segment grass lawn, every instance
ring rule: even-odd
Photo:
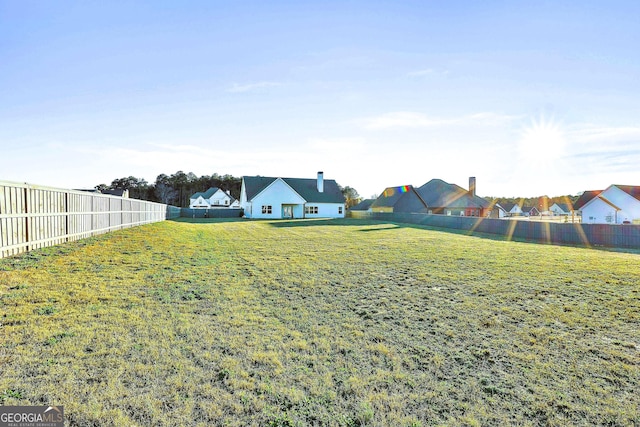
[[[411,226],[358,220],[308,221],[242,221],[188,220],[157,223],[0,260],[0,405],[63,405],[69,426],[162,426],[376,426],[487,425],[552,426],[583,425],[640,426],[640,254],[483,239]]]

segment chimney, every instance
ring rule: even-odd
[[[324,192],[324,188],[323,173],[324,172],[320,171],[317,174],[317,188],[318,192]]]
[[[474,177],[470,177],[469,180],[469,191],[468,191],[470,196],[476,196],[476,178]]]

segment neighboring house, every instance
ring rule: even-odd
[[[490,216],[492,218],[496,218],[500,219],[505,217],[508,216],[506,209],[500,204],[498,203],[494,203]]]
[[[366,199],[364,200],[363,200],[359,203],[351,207],[349,210],[354,211],[364,211],[371,212],[371,205],[373,204],[376,199]]]
[[[383,212],[396,213],[400,212],[419,213],[427,213],[427,206],[413,186],[409,185],[404,186],[390,187],[386,188],[380,196],[371,204],[370,212]]]
[[[190,196],[190,203],[189,208],[194,209],[228,208],[239,208],[240,206],[239,202],[235,200],[232,196],[223,190],[216,187],[212,187],[204,192],[198,192]]]
[[[512,203],[503,203],[502,205],[506,212],[506,216],[510,217],[511,216],[518,216],[523,215],[523,211],[521,205],[516,204]]]
[[[450,184],[440,179],[433,179],[417,189],[416,192],[426,204],[428,213],[437,214],[467,216],[486,217],[490,215],[491,211],[491,203],[484,199],[476,195],[476,181],[475,177],[469,177],[469,190],[466,190],[454,184]]]
[[[535,207],[527,207],[523,206],[521,209],[522,211],[522,215],[527,217],[534,216],[539,216],[541,215],[539,210]]]
[[[640,222],[640,186],[616,185],[612,185],[600,192],[596,191],[585,192],[576,202],[575,209],[579,209],[582,213],[582,223],[589,223],[620,224],[627,223]]]
[[[101,193],[107,195],[111,195],[120,197],[125,198],[129,198],[129,190],[127,189],[109,189],[105,190],[102,190]]]
[[[561,203],[554,203],[549,209],[552,215],[557,216],[566,216],[570,215],[573,210],[573,209],[569,204]]]
[[[601,194],[603,190],[589,190],[584,192],[573,204],[573,209],[576,214],[581,215],[581,210],[584,205],[595,197]]]
[[[243,176],[242,181],[240,204],[244,211],[245,217],[250,218],[279,219],[284,218],[343,218],[345,214],[345,199],[338,185],[335,180],[325,180],[322,172],[318,172],[317,179],[289,178],[252,176]]]

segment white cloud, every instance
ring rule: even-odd
[[[621,139],[633,139],[637,142],[640,138],[640,127],[634,127],[630,126],[624,127],[598,127],[591,125],[583,125],[582,127],[574,126],[574,128],[571,132],[574,138],[590,141],[602,141],[611,140],[612,138]]]
[[[376,130],[406,128],[431,128],[451,125],[464,126],[470,125],[495,126],[507,125],[511,121],[521,118],[523,116],[514,116],[488,112],[476,113],[460,117],[446,118],[433,117],[418,112],[403,111],[399,112],[392,112],[373,117],[365,118],[358,121],[365,130]]]
[[[406,112],[391,112],[379,116],[362,119],[361,122],[364,129],[369,130],[377,130],[395,128],[416,128],[433,127],[451,123],[451,120],[435,119],[421,113],[404,111]]]
[[[283,85],[279,82],[265,81],[252,83],[244,84],[238,84],[234,83],[228,90],[228,92],[237,93],[249,92],[252,91],[265,88],[276,87]]]

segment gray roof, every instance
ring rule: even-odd
[[[374,204],[375,199],[367,199],[363,200],[349,209],[351,210],[368,210],[371,206],[373,202]]]
[[[405,195],[409,193],[414,188],[411,186],[399,186],[397,187],[387,187],[379,197],[373,202],[372,207],[392,207],[396,205]],[[402,191],[399,189],[403,189],[403,188],[407,190]]]
[[[212,196],[218,191],[218,187],[210,187],[209,189],[204,192],[197,192],[193,194],[190,198],[192,199],[196,199],[201,196],[205,199],[205,200],[210,198]]]
[[[508,212],[510,212],[516,205],[515,203],[504,203],[500,205]],[[521,207],[521,205],[517,205],[517,206]]]
[[[404,185],[406,186],[387,187],[379,197],[374,202],[371,206],[372,209],[384,207],[393,207],[394,212],[421,212],[426,211],[427,206],[416,191],[414,187],[410,185]]]
[[[640,200],[640,186],[622,185],[613,185],[616,187],[620,189],[638,200]]]
[[[573,210],[571,206],[569,204],[563,203],[554,203],[564,212],[569,212]]]
[[[573,206],[574,210],[579,210],[587,203],[595,197],[597,197],[604,190],[588,190],[583,193],[576,201]]]
[[[317,188],[317,179],[291,178],[280,178],[284,181],[305,200],[310,203],[345,203],[345,199],[338,185],[335,180],[323,179],[324,192],[319,192]],[[247,196],[247,200],[251,200],[277,179],[276,177],[244,176],[243,179]]]
[[[450,184],[440,179],[433,179],[417,189],[417,192],[430,208],[448,207],[449,208],[488,208],[492,205],[488,201],[478,196],[471,196],[468,191],[454,184]]]

